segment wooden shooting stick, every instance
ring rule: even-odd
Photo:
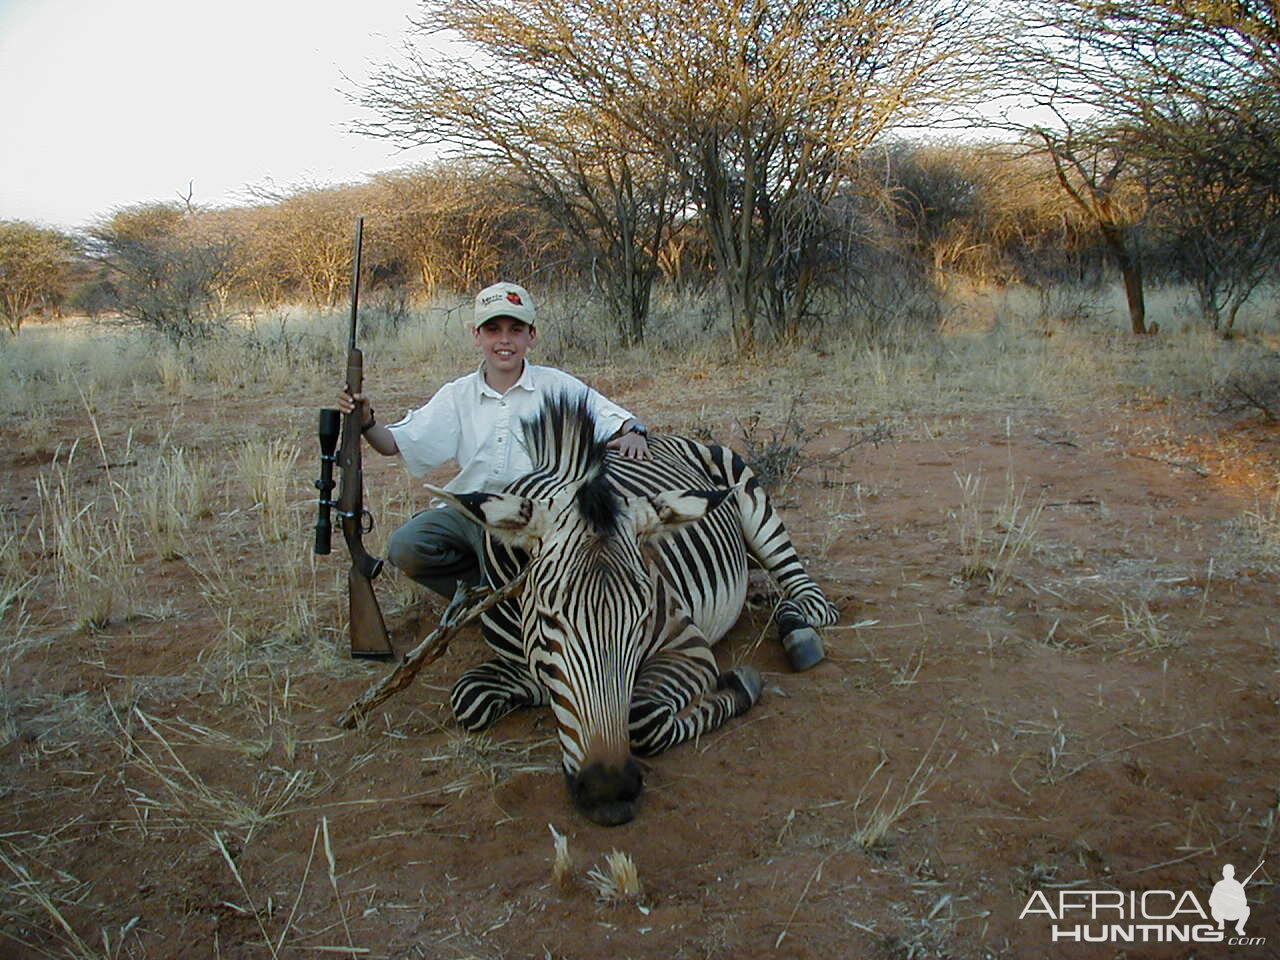
[[[487,609],[518,594],[524,585],[528,571],[528,566],[501,588],[474,587],[453,599],[444,612],[437,628],[416,647],[406,654],[397,668],[362,694],[336,720],[337,726],[352,730],[376,707],[409,685],[421,668],[436,660],[446,651],[453,636]]]

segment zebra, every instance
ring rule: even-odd
[[[485,527],[485,568],[491,584],[506,582],[528,564],[528,579],[520,596],[490,609],[481,622],[485,639],[497,656],[465,672],[452,689],[451,706],[461,727],[478,732],[516,708],[549,705],[554,712],[567,787],[577,809],[594,822],[609,826],[630,821],[636,812],[644,780],[634,755],[651,756],[714,729],[749,709],[761,697],[762,676],[749,665],[720,672],[711,648],[736,623],[745,602],[749,553],[772,575],[783,595],[774,618],[793,669],[808,669],[825,656],[818,628],[834,623],[838,613],[804,569],[784,527],[757,478],[740,456],[727,448],[667,434],[650,437],[651,461],[629,460],[611,453],[600,440],[585,395],[548,398],[539,414],[521,427],[535,469],[497,493],[452,493],[430,486],[430,491]]]

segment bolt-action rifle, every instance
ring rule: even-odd
[[[361,411],[357,409],[344,417],[336,409],[321,409],[319,419],[319,439],[321,450],[321,476],[314,484],[320,492],[314,553],[330,554],[332,529],[330,511],[336,509],[351,558],[351,566],[348,572],[351,657],[389,660],[394,654],[372,584],[384,565],[382,559],[371,556],[363,547],[362,537],[372,529],[372,516],[363,506]],[[363,218],[357,218],[354,244],[349,337],[346,372],[346,390],[353,396],[363,391],[363,356],[356,343]],[[333,469],[335,461],[341,468],[341,487],[337,501],[329,499],[334,486]]]

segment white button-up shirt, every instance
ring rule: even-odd
[[[613,436],[632,415],[574,377],[555,368],[526,364],[519,380],[503,395],[485,383],[483,368],[442,386],[428,403],[388,427],[410,472],[419,477],[452,460],[457,462],[462,470],[444,487],[451,492],[497,492],[514,479],[532,471],[533,464],[521,430],[521,421],[537,415],[545,398],[564,392],[572,396],[585,391],[597,424],[597,438],[603,441]]]

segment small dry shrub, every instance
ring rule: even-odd
[[[878,423],[868,427],[855,436],[851,434],[842,448],[821,456],[807,454],[804,448],[819,435],[804,424],[798,412],[806,402],[803,394],[792,397],[781,426],[763,427],[763,415],[757,412],[744,421],[735,420],[737,434],[731,444],[741,455],[766,490],[776,494],[783,493],[802,471],[812,468],[837,469],[841,466],[841,458],[855,448],[866,443],[877,445],[891,438],[892,432],[887,424]],[[702,436],[708,442],[713,442],[710,437]]]
[[[1233,414],[1254,413],[1273,423],[1280,419],[1280,353],[1252,358],[1224,379],[1217,392],[1217,405],[1220,413]]]
[[[737,435],[735,444],[761,484],[771,492],[779,492],[785,489],[806,465],[804,446],[813,437],[797,414],[797,407],[803,402],[803,398],[797,397],[792,399],[782,425],[765,429],[762,425],[762,415],[757,412],[743,421],[736,421]]]

